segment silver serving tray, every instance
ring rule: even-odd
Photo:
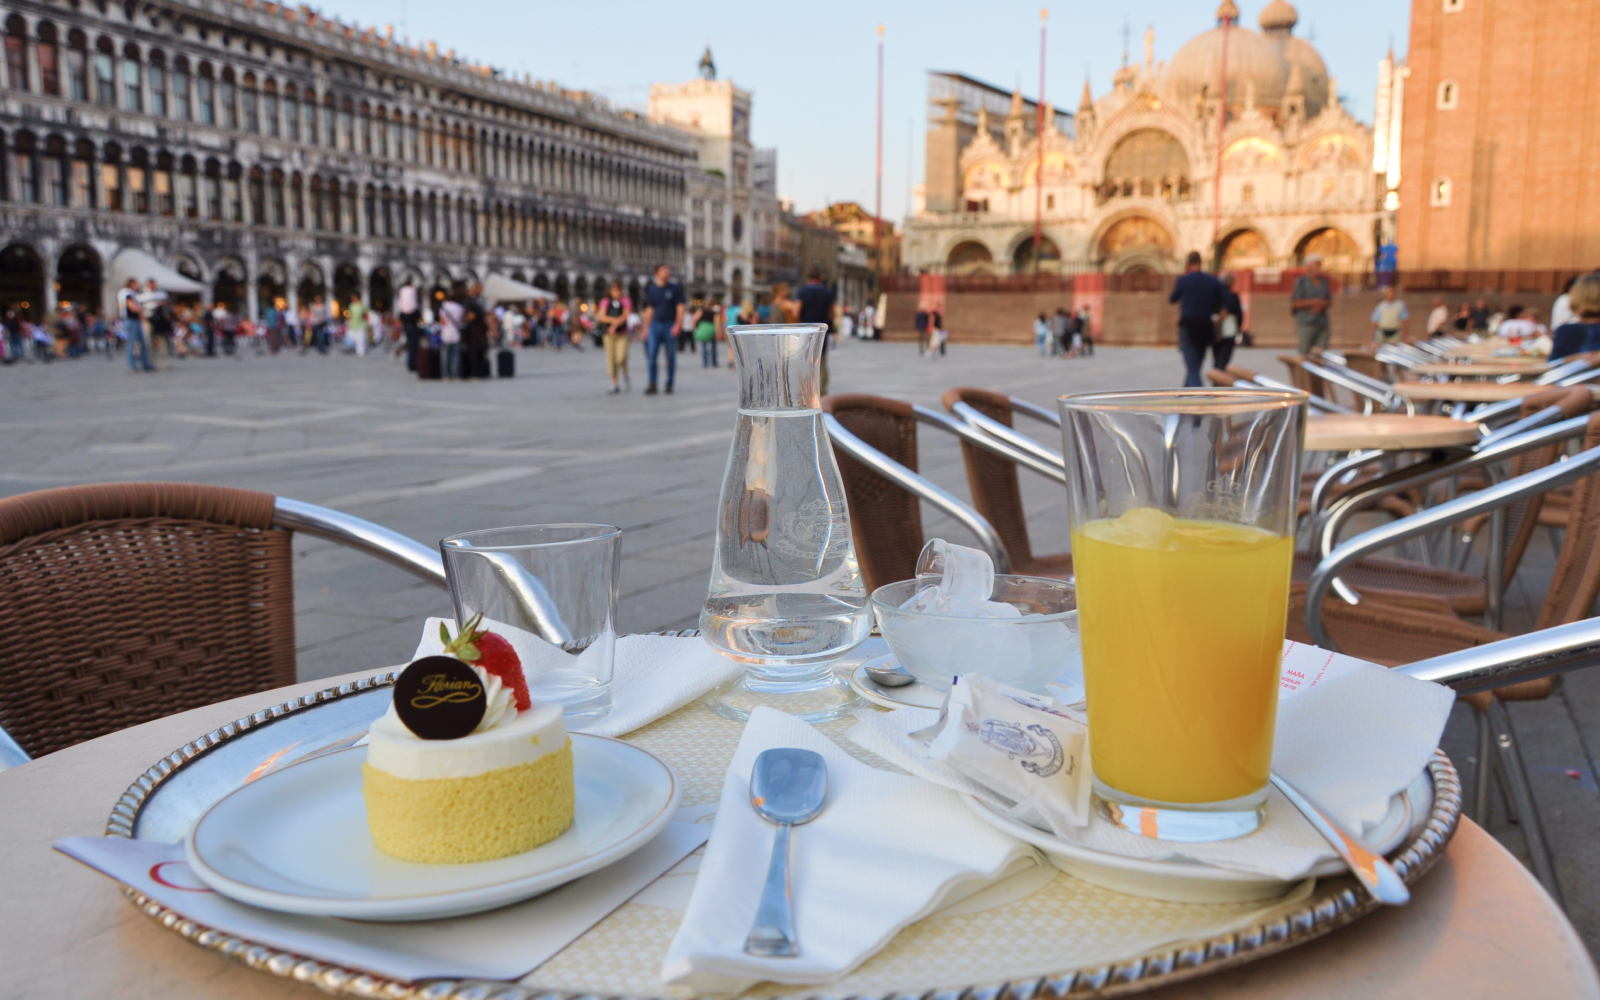
[[[106,835],[179,842],[202,812],[272,758],[278,767],[364,730],[385,710],[396,673],[388,672],[317,692],[247,716],[189,742],[154,764],[122,794],[108,820]],[[1285,916],[1211,939],[1191,941],[1122,963],[932,993],[925,1000],[1056,1000],[1067,997],[1103,997],[1135,993],[1242,964],[1296,946],[1346,924],[1380,907],[1349,875],[1320,880],[1308,901]],[[142,912],[185,939],[268,974],[303,982],[334,994],[407,1000],[652,1000],[590,993],[556,993],[505,982],[445,980],[405,983],[313,960],[227,934],[188,919],[126,886],[123,892]],[[1460,778],[1446,755],[1438,750],[1428,767],[1434,790],[1431,814],[1419,834],[1388,857],[1407,884],[1415,884],[1441,857],[1458,824],[1462,804]],[[880,1000],[795,991],[795,1000]],[[888,1000],[914,1000],[919,994],[896,994]]]

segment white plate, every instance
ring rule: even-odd
[[[201,879],[218,892],[239,901],[277,911],[372,920],[422,920],[484,911],[535,896],[621,859],[649,842],[671,818],[680,792],[671,767],[649,752],[617,740],[575,733],[571,734],[576,780],[576,807],[573,825],[554,841],[524,853],[487,862],[433,865],[401,861],[378,852],[370,836],[361,789],[365,747],[356,747],[293,764],[242,786],[211,807],[195,824],[184,843],[188,862]]]
[[[948,693],[917,681],[898,687],[889,687],[877,684],[866,671],[868,666],[893,666],[897,661],[892,653],[875,657],[859,666],[849,675],[852,686],[862,697],[875,704],[890,709],[905,707],[923,708],[936,710],[941,708]]]
[[[970,795],[961,796],[974,814],[997,828],[1044,850],[1054,866],[1075,876],[1110,889],[1144,897],[1187,903],[1221,903],[1264,899],[1284,895],[1295,883],[1185,860],[1155,860],[1131,858],[1097,851],[1061,840],[1054,835],[1012,819]],[[1362,834],[1367,844],[1385,855],[1414,837],[1426,823],[1432,808],[1432,779],[1425,769],[1414,783],[1392,798],[1386,816]],[[1323,878],[1347,871],[1343,861],[1334,857],[1315,866],[1309,874]]]

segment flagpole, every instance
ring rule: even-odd
[[[877,27],[878,46],[877,53],[877,102],[875,195],[874,214],[875,268],[877,275],[875,281],[880,280],[883,268],[882,233],[883,127],[884,35],[884,25],[880,23]]]
[[[1037,100],[1037,114],[1036,137],[1038,148],[1036,170],[1036,207],[1033,243],[1034,273],[1039,274],[1042,255],[1042,193],[1045,127],[1045,89],[1047,8],[1040,8],[1040,79]]]

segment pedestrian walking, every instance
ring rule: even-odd
[[[1313,351],[1327,348],[1330,336],[1330,327],[1327,313],[1331,303],[1331,288],[1322,273],[1322,257],[1316,253],[1305,257],[1306,271],[1296,281],[1291,294],[1291,309],[1297,322],[1297,351],[1302,356],[1309,356]]]
[[[1391,284],[1384,287],[1381,300],[1375,307],[1370,319],[1373,339],[1376,345],[1397,344],[1408,329],[1409,312],[1405,302],[1397,298],[1395,286]]]
[[[703,367],[719,368],[717,353],[717,338],[720,331],[720,300],[713,299],[700,305],[690,321],[693,332],[693,339],[700,347]]]
[[[931,361],[944,355],[947,332],[944,326],[942,316],[939,312],[935,311],[929,315],[928,344],[927,357]]]
[[[820,324],[826,327],[819,374],[819,395],[827,395],[829,382],[828,354],[830,346],[828,336],[835,328],[838,315],[838,307],[834,291],[823,283],[824,274],[820,266],[813,265],[808,274],[808,282],[796,292],[795,298],[798,303],[797,322],[804,324]]]
[[[1558,296],[1552,305],[1550,325],[1551,329],[1555,330],[1568,323],[1574,322],[1577,318],[1570,305],[1570,293],[1578,278],[1575,276],[1568,279],[1564,285],[1562,294]]]
[[[643,324],[647,330],[646,348],[648,379],[645,395],[656,394],[661,383],[658,379],[658,354],[664,349],[667,355],[664,389],[666,394],[672,394],[676,367],[675,335],[683,321],[686,305],[686,299],[682,285],[671,280],[671,269],[666,263],[657,264],[652,281],[646,288]]]
[[[914,318],[914,327],[917,335],[918,355],[925,355],[929,341],[929,334],[931,317],[929,311],[919,306]]]
[[[1049,340],[1049,355],[1055,357],[1064,357],[1067,353],[1073,326],[1073,318],[1064,307],[1058,306],[1056,310],[1049,318],[1050,335]]]
[[[467,298],[462,303],[465,313],[464,324],[462,328],[462,378],[491,378],[493,373],[488,359],[491,337],[498,342],[497,323],[481,299],[482,290],[480,284],[475,282],[469,286]]]
[[[167,293],[159,289],[154,279],[147,279],[145,290],[139,296],[139,307],[144,320],[152,366],[169,371],[174,357],[173,335],[173,315]]]
[[[1053,338],[1050,323],[1045,314],[1040,312],[1034,322],[1034,335],[1037,349],[1041,358],[1050,354],[1048,342]]]
[[[1093,356],[1095,347],[1093,333],[1092,312],[1088,304],[1083,304],[1077,311],[1075,318],[1077,333],[1081,340],[1084,353],[1088,356]]]
[[[1215,339],[1214,317],[1223,310],[1225,302],[1223,283],[1202,269],[1201,255],[1192,250],[1187,256],[1185,273],[1176,280],[1168,302],[1180,304],[1179,331],[1179,347],[1185,366],[1184,387],[1198,387],[1202,385],[1201,370],[1206,351],[1213,346]]]
[[[440,313],[441,377],[452,381],[463,377],[462,368],[462,344],[466,310],[457,297],[453,295],[442,303]]]
[[[618,379],[620,374],[623,381],[631,391],[627,367],[630,344],[629,322],[632,309],[631,300],[623,295],[621,283],[612,280],[607,296],[601,300],[597,308],[597,317],[603,328],[602,339],[608,375],[611,383],[610,394],[617,394],[622,391]]]
[[[1216,326],[1216,338],[1212,347],[1214,367],[1218,369],[1227,369],[1243,326],[1244,318],[1241,300],[1234,290],[1235,278],[1231,272],[1221,276],[1220,281],[1223,287],[1223,306],[1218,315]]]
[[[143,324],[142,309],[139,302],[138,280],[130,278],[125,287],[117,293],[117,308],[127,346],[127,357],[131,371],[152,371]]]
[[[407,371],[415,371],[417,355],[422,338],[420,297],[419,290],[414,283],[408,280],[399,289],[397,305],[404,338],[406,365]]]
[[[360,297],[354,297],[346,308],[345,345],[347,351],[353,351],[357,356],[364,357],[369,343],[369,317],[368,308]]]

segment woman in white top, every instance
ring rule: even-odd
[[[442,304],[440,321],[441,361],[441,376],[448,379],[456,379],[461,377],[461,352],[462,326],[465,316],[465,310],[462,304],[454,299],[448,299]]]

